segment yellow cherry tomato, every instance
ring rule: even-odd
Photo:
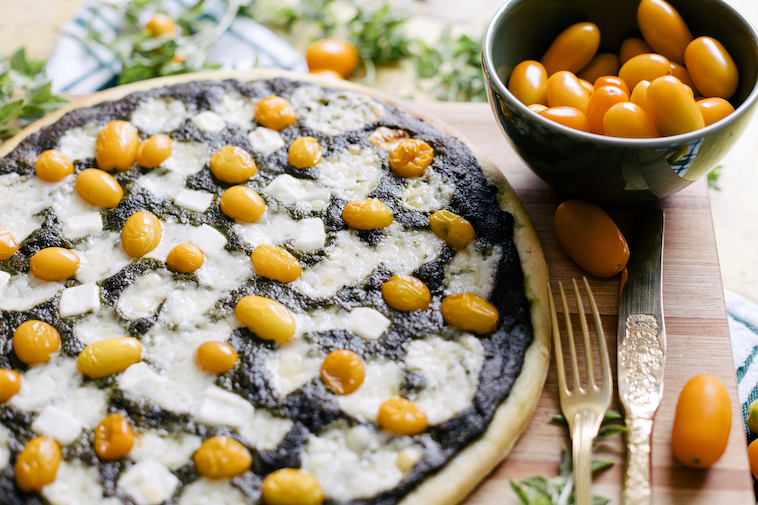
[[[582,86],[579,80],[573,73],[566,71],[560,71],[555,73],[548,78],[546,90],[547,100],[547,105],[552,108],[562,106],[572,107],[586,114],[587,108],[589,101],[589,94],[586,89]]]
[[[608,136],[627,138],[653,138],[658,137],[658,132],[653,121],[647,113],[639,106],[631,102],[622,102],[612,106],[606,113],[603,119],[604,134]]]
[[[318,69],[314,70],[310,70],[309,73],[313,75],[318,75],[324,77],[336,79],[340,80],[344,80],[344,77],[336,71],[329,69]]]
[[[589,122],[586,115],[579,110],[571,107],[565,107],[551,107],[539,113],[542,116],[562,125],[579,130],[587,132],[590,132]]]
[[[713,38],[704,36],[694,40],[687,46],[684,56],[686,67],[697,89],[706,97],[720,97],[726,99],[730,98],[737,89],[739,78],[739,73],[734,61],[723,45]]]
[[[623,65],[619,71],[619,76],[627,85],[632,90],[640,81],[645,80],[652,81],[656,78],[670,74],[671,68],[670,61],[661,55],[657,54],[642,54],[632,58]]]
[[[603,120],[606,113],[612,106],[622,102],[628,102],[628,95],[622,89],[615,86],[604,86],[595,90],[595,91],[590,99],[587,111],[587,116],[589,123],[591,132],[599,134],[604,134]]]
[[[696,88],[696,87],[689,73],[685,67],[674,62],[670,62],[671,66],[669,74],[677,78],[684,84],[693,89],[693,92]]]
[[[600,42],[600,31],[595,24],[587,22],[581,22],[566,28],[552,43],[540,61],[550,76],[559,71],[564,70],[576,73],[582,69],[592,60],[596,53]]]
[[[725,99],[717,97],[712,97],[699,100],[696,103],[704,119],[705,127],[720,120],[734,112],[734,107]]]
[[[594,85],[588,81],[583,79],[578,79],[583,88],[587,91],[590,97],[594,92]]]
[[[514,95],[517,99],[526,105],[538,104],[547,105],[546,89],[547,85],[547,72],[542,64],[533,60],[527,60],[520,63],[513,69],[508,82],[508,88]]]
[[[638,25],[646,42],[652,47],[654,51],[679,64],[684,64],[684,53],[687,46],[693,39],[692,35],[684,20],[672,6],[663,0],[642,0],[638,6],[637,17]]]
[[[685,385],[680,393],[676,408],[672,434],[672,447],[675,457],[685,466],[696,468],[707,468],[714,464],[722,455],[727,445],[731,424],[731,404],[728,392],[723,384],[717,377],[705,373],[691,378]]]
[[[543,111],[548,109],[548,107],[544,105],[540,104],[533,104],[528,106],[529,109],[536,113],[539,113]]]
[[[358,64],[359,58],[358,52],[355,46],[346,40],[338,38],[326,38],[317,41],[310,45],[306,52],[306,60],[311,71],[325,69],[332,70],[344,77],[349,77],[354,71]]]
[[[174,35],[176,32],[176,24],[171,18],[164,14],[160,13],[156,13],[150,20],[145,27],[148,30],[150,37],[156,38],[165,35]]]
[[[14,237],[11,231],[4,227],[0,226],[0,262],[8,259],[19,250],[19,246]]]
[[[578,78],[583,79],[591,83],[594,83],[596,79],[602,76],[613,75],[617,74],[620,68],[620,61],[617,55],[610,53],[600,53],[595,56],[589,64],[580,71],[577,75]]]
[[[619,55],[620,64],[622,65],[627,62],[631,58],[640,54],[653,53],[654,51],[647,42],[642,39],[633,37],[625,39],[620,46]]]
[[[670,76],[664,76],[654,80],[647,90],[648,111],[652,118],[660,135],[667,136],[681,134],[703,128],[705,124],[703,117],[692,95],[677,78]]]
[[[758,433],[758,400],[754,400],[749,406],[747,410],[748,415],[745,422],[749,430],[754,433]]]
[[[758,438],[749,444],[748,449],[748,455],[750,466],[751,472],[754,478],[758,479]]]
[[[650,117],[650,112],[649,105],[647,99],[647,90],[651,84],[650,81],[642,80],[635,86],[631,94],[630,99],[631,102],[637,105],[644,110]]]
[[[40,154],[35,164],[35,175],[42,180],[46,182],[56,182],[73,173],[74,173],[74,166],[72,161],[62,153],[54,149],[44,151]]]
[[[596,89],[605,86],[613,86],[617,87],[621,89],[628,95],[630,94],[630,90],[626,83],[621,79],[614,75],[605,75],[597,78],[594,82],[594,88]]]
[[[606,278],[610,277],[624,270],[628,261],[630,252],[624,236],[609,215],[598,206],[582,200],[572,199],[563,202],[556,210],[554,220],[555,231],[558,241],[566,253],[582,268],[594,276]]]

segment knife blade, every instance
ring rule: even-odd
[[[627,449],[622,503],[626,505],[647,505],[651,503],[650,464],[653,418],[660,403],[663,387],[663,376],[666,353],[666,340],[662,299],[662,271],[664,224],[664,214],[660,208],[646,208],[636,217],[630,237],[630,258],[627,265],[628,279],[620,294],[617,349],[618,355],[617,365],[619,396],[626,416],[627,436]]]

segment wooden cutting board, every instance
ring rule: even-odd
[[[662,403],[655,418],[652,455],[653,503],[691,505],[756,504],[746,451],[746,441],[739,402],[721,277],[706,184],[704,179],[659,202],[665,213],[663,300],[668,347]],[[408,107],[437,117],[460,131],[479,154],[489,157],[503,172],[522,200],[533,221],[547,260],[553,287],[560,281],[566,285],[585,274],[565,253],[557,242],[553,229],[553,215],[558,204],[564,199],[528,169],[502,135],[487,104],[449,103],[418,103]],[[693,470],[682,466],[672,457],[671,434],[678,393],[689,378],[702,372],[718,376],[727,387],[732,403],[732,427],[726,452],[710,470]],[[557,476],[561,444],[570,444],[566,429],[550,423],[550,415],[560,413],[554,364],[551,364],[545,388],[531,423],[509,457],[469,498],[468,505],[518,504],[507,481],[537,474]],[[615,350],[619,286],[620,278],[603,279],[587,276],[600,310],[614,372],[616,367]],[[596,456],[616,462],[613,467],[596,477],[592,492],[610,498],[612,504],[620,503],[624,446],[621,436],[615,435],[597,447]],[[636,210],[610,211],[621,230],[627,234]],[[616,398],[610,408],[620,411]]]

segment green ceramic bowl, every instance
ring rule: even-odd
[[[601,35],[600,52],[618,52],[621,41],[630,36],[639,36],[636,20],[637,0],[507,0],[490,22],[483,41],[483,64],[490,104],[504,134],[527,165],[543,180],[562,193],[608,206],[630,206],[654,201],[680,190],[708,173],[732,147],[748,124],[758,99],[758,32],[744,17],[722,0],[667,0],[684,18],[694,37],[709,35],[721,42],[736,62],[740,75],[739,88],[730,100],[737,110],[726,118],[705,128],[685,134],[654,139],[622,139],[587,133],[560,125],[531,111],[505,88],[512,69],[526,59],[539,60],[550,44],[563,29],[577,22],[590,21],[599,27]]]

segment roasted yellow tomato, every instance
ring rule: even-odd
[[[4,227],[0,226],[0,262],[8,259],[19,250],[19,246],[14,237],[11,231]]]
[[[654,80],[647,90],[647,100],[650,114],[660,135],[667,136],[685,133],[704,127],[704,119],[692,95],[677,78],[670,76],[665,76]]]
[[[631,58],[640,54],[652,53],[654,52],[650,45],[642,39],[633,37],[625,39],[620,46],[619,55],[620,64],[624,64]]]
[[[604,86],[595,90],[590,99],[587,111],[587,116],[589,123],[591,132],[601,134],[605,134],[603,123],[604,118],[607,111],[616,104],[624,102],[628,102],[629,97],[622,89],[615,86]]]
[[[45,182],[57,182],[74,172],[74,166],[72,161],[62,153],[54,149],[50,149],[41,153],[38,158],[35,165],[35,175]]]
[[[572,107],[586,114],[590,96],[588,92],[581,84],[579,80],[573,73],[566,71],[560,71],[555,73],[548,78],[546,90],[547,101],[547,105],[552,108],[561,106]]]
[[[617,74],[620,68],[620,61],[617,55],[610,53],[600,53],[595,56],[589,64],[580,71],[577,75],[578,78],[583,79],[593,84],[600,76],[614,75]]]
[[[533,60],[527,60],[520,63],[513,69],[508,82],[508,88],[514,95],[517,99],[526,105],[538,104],[547,105],[546,86],[547,88],[547,72],[542,64]]]
[[[738,69],[734,61],[723,45],[713,38],[704,36],[694,40],[687,46],[684,56],[686,67],[698,91],[707,97],[720,97],[726,99],[730,98],[736,91],[739,79]]]
[[[751,472],[754,478],[758,479],[758,439],[752,441],[748,447],[748,457],[750,465]]]
[[[604,86],[613,86],[617,87],[621,89],[628,95],[630,94],[630,90],[627,84],[623,80],[618,77],[614,75],[604,75],[599,77],[595,80],[593,85],[594,89],[597,89]]]
[[[637,19],[640,30],[646,42],[652,47],[654,51],[679,64],[684,64],[684,53],[687,46],[693,39],[691,32],[678,12],[669,4],[663,0],[641,0],[637,13]]]
[[[734,108],[727,100],[717,97],[715,97],[702,99],[696,102],[704,119],[705,127],[720,120],[734,112]]]
[[[540,61],[550,76],[559,71],[566,70],[575,74],[585,67],[594,57],[600,44],[600,33],[598,27],[592,23],[586,22],[581,22],[566,28],[552,43]]]
[[[575,199],[563,201],[556,210],[554,221],[555,230],[558,241],[567,254],[582,268],[591,274],[600,277],[610,277],[624,270],[629,258],[629,248],[623,235],[609,215],[599,207],[591,203]]]
[[[538,113],[542,116],[562,125],[579,130],[587,132],[590,132],[589,122],[586,115],[579,110],[571,107],[552,107]]]
[[[675,457],[685,466],[696,468],[707,468],[714,464],[722,455],[727,445],[731,423],[731,404],[728,393],[724,385],[717,377],[705,373],[693,377],[686,383],[679,396],[675,413],[672,435],[672,447]]]
[[[135,163],[139,145],[139,137],[136,129],[129,122],[117,120],[109,122],[98,134],[96,144],[96,153],[95,157],[99,169],[106,171],[110,171],[114,169],[121,171],[128,169]]]
[[[605,135],[616,137],[629,138],[653,138],[658,137],[658,132],[653,121],[644,109],[631,102],[623,102],[612,106],[605,114],[603,121]]]
[[[359,58],[358,52],[355,46],[346,40],[338,38],[327,38],[316,41],[310,45],[306,52],[306,61],[311,72],[318,70],[331,70],[343,77],[349,77],[354,71],[358,64]]]
[[[619,71],[619,76],[627,85],[630,89],[634,89],[639,82],[643,80],[653,81],[655,79],[662,76],[669,75],[671,68],[670,61],[661,55],[657,54],[642,54],[632,58],[623,65]]]

